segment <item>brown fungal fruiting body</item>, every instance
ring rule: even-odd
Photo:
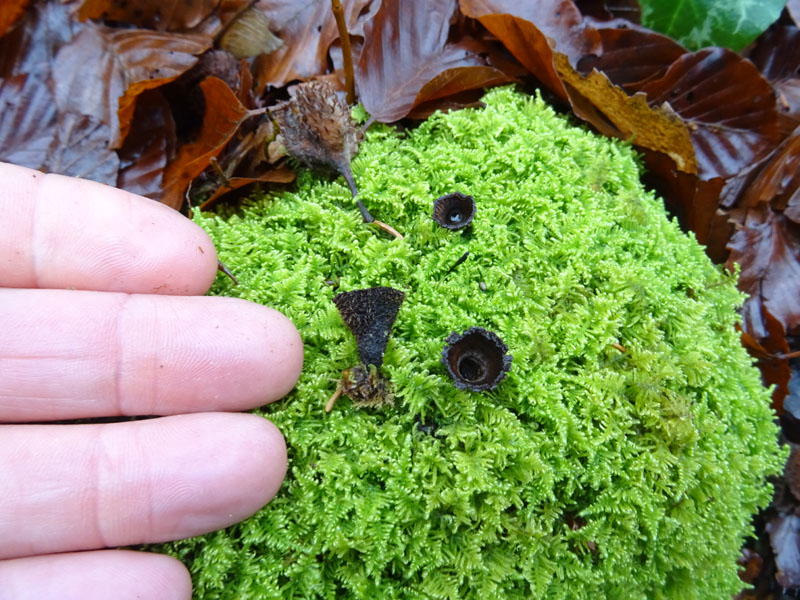
[[[433,219],[441,226],[451,230],[457,230],[467,227],[475,216],[476,208],[475,202],[472,196],[465,195],[459,192],[455,192],[437,198],[434,202],[433,215]]]
[[[446,339],[447,343],[442,352],[442,361],[457,388],[464,390],[482,391],[495,389],[504,378],[510,367],[513,357],[507,353],[508,348],[498,335],[481,327],[471,327],[461,334],[454,332]]]

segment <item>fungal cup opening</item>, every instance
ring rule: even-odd
[[[497,387],[504,378],[510,367],[513,357],[507,353],[508,347],[495,333],[479,327],[472,327],[462,334],[452,333],[446,340],[447,344],[442,351],[442,361],[457,388],[467,390],[478,391],[491,390]]]

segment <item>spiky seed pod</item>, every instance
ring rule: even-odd
[[[350,162],[357,152],[362,135],[352,122],[349,109],[345,102],[339,98],[331,84],[326,81],[317,80],[297,85],[290,89],[290,99],[271,108],[270,112],[280,128],[279,138],[285,146],[288,153],[312,168],[326,167],[334,169],[344,177],[355,196],[357,191],[350,168]]]

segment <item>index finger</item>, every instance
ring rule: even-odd
[[[217,256],[212,242],[203,230],[177,212],[155,201],[91,181],[43,173],[14,165],[0,163],[0,267],[0,287],[39,288],[71,288],[85,290],[188,295],[202,294],[209,288],[216,274]]]

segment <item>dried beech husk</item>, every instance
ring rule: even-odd
[[[228,29],[221,38],[219,43],[220,47],[234,55],[237,59],[254,57],[263,54],[270,54],[282,46],[284,42],[269,30],[269,20],[263,12],[255,8],[250,8],[237,19]]]
[[[457,192],[438,197],[434,202],[433,215],[434,220],[441,226],[451,230],[457,230],[467,227],[472,221],[475,215],[476,207],[475,202],[473,197]]]
[[[446,339],[446,345],[442,352],[442,361],[457,388],[465,390],[482,391],[495,389],[506,376],[512,361],[512,356],[507,353],[508,348],[499,336],[493,332],[480,327],[471,327],[461,334],[454,332]]]
[[[270,109],[271,114],[277,123],[280,131],[276,140],[283,143],[288,153],[312,168],[326,167],[335,169],[345,178],[354,196],[357,192],[350,167],[350,162],[357,152],[362,135],[352,122],[348,106],[336,93],[331,84],[323,80],[316,80],[294,86],[290,91],[290,99]]]

